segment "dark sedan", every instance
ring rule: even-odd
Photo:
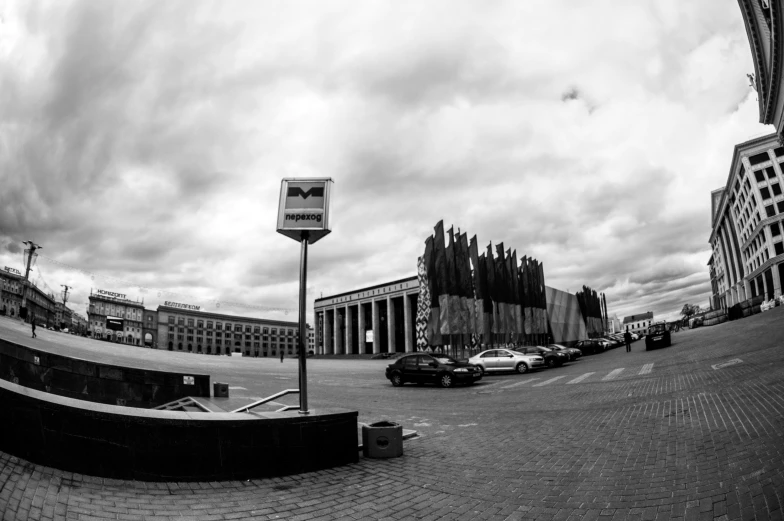
[[[558,351],[566,353],[569,357],[570,361],[573,361],[577,359],[582,356],[582,352],[576,348],[571,348],[558,344],[549,344],[545,347]]]
[[[425,383],[434,383],[446,388],[459,383],[472,384],[481,379],[482,373],[480,369],[471,364],[460,362],[446,355],[433,355],[422,353],[403,356],[386,368],[386,378],[390,380],[393,386],[399,386],[409,382],[421,385]]]
[[[546,367],[553,367],[560,366],[569,361],[569,354],[540,346],[524,346],[516,349],[516,351],[526,354],[543,356]]]
[[[590,339],[588,340],[579,341],[574,347],[580,350],[583,354],[594,354],[604,352],[606,349],[606,345],[598,340]]]

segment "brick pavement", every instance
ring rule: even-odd
[[[361,421],[394,420],[420,432],[421,438],[405,442],[405,456],[391,460],[360,459],[358,464],[314,473],[257,481],[209,483],[152,483],[106,480],[40,467],[0,452],[0,511],[3,519],[132,519],[136,520],[213,519],[562,519],[781,519],[784,489],[784,309],[780,308],[740,321],[675,334],[673,347],[646,353],[638,341],[629,355],[621,348],[554,369],[522,375],[492,375],[477,385],[446,390],[428,386],[393,388],[383,377],[384,361],[322,360],[310,365],[312,407],[335,405],[359,409]],[[237,369],[242,385],[257,393],[266,392],[268,382],[284,383],[289,371],[263,361],[253,369],[266,368],[270,377],[258,389]],[[743,362],[717,370],[710,366],[735,358]],[[219,364],[239,364],[247,361],[224,358]]]

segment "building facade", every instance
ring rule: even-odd
[[[143,313],[142,341],[144,346],[157,349],[158,347],[158,315],[157,311],[149,310],[145,309]]]
[[[94,338],[134,345],[141,345],[144,311],[143,302],[128,300],[125,295],[99,290],[94,291],[92,289],[89,297],[88,324],[90,333]]]
[[[645,335],[649,326],[654,322],[654,313],[649,311],[648,312],[624,317],[622,326],[622,330],[625,334],[627,328],[630,333],[635,333],[639,335]]]
[[[251,357],[280,356],[282,350],[284,354],[293,355],[298,353],[298,323],[234,316],[199,311],[196,306],[177,307],[164,305],[157,308],[158,321],[157,340],[158,349],[167,349],[171,351],[182,351],[206,354],[228,354],[235,353]]]
[[[55,327],[62,329],[71,328],[73,320],[73,311],[69,308],[62,302],[55,302]]]
[[[71,330],[78,334],[85,334],[88,330],[88,322],[86,318],[79,314],[73,311],[71,326]]]
[[[314,343],[316,354],[370,354],[404,352],[413,352],[415,348],[415,324],[417,300],[419,292],[418,278],[414,276],[408,278],[327,297],[316,299],[314,303],[315,329]]]
[[[712,290],[711,305],[715,308],[726,308],[750,298],[761,296],[768,300],[781,294],[781,283],[784,278],[784,244],[781,239],[784,232],[784,174],[784,146],[780,145],[776,133],[737,145],[734,150],[726,187],[712,191],[712,231],[709,241],[712,248],[712,256],[708,263]]]
[[[18,317],[20,308],[22,307],[22,296],[24,284],[24,280],[20,273],[12,268],[7,267],[0,271],[0,314],[10,317]]]
[[[775,126],[779,143],[784,145],[784,77],[782,69],[784,65],[784,0],[738,0],[745,25],[755,69],[754,82],[758,95],[760,122],[764,124],[771,124]]]

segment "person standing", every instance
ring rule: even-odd
[[[30,338],[37,338],[36,332],[36,327],[35,318],[33,317],[32,321],[31,319],[32,337]]]
[[[624,339],[626,347],[626,351],[629,352],[631,351],[631,344],[632,336],[627,326],[625,334],[624,335]]]
[[[284,352],[285,351],[281,350],[280,355],[280,360],[282,364],[284,360]]]

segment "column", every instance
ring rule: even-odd
[[[324,326],[324,354],[329,355],[334,354],[333,350],[332,333],[332,324],[329,318],[329,310],[325,309],[323,313],[324,317],[323,328]]]
[[[366,350],[365,322],[364,307],[362,301],[358,305],[358,332],[359,336],[358,341],[359,350],[360,354],[365,354]]]
[[[405,345],[405,353],[413,352],[412,329],[412,321],[411,304],[409,295],[403,295],[404,313],[404,323]]]
[[[319,324],[324,322],[320,322],[321,318],[321,313],[314,311],[314,354],[320,354],[319,349],[319,331],[320,329]],[[262,352],[267,350],[262,347]]]
[[[348,305],[346,305],[345,310],[345,343],[344,354],[352,354],[353,344],[353,324],[352,317],[350,309]]]
[[[340,332],[340,323],[339,312],[337,307],[333,308],[334,332],[334,354],[338,355],[343,354],[342,345],[342,338]]]
[[[395,329],[395,319],[394,306],[393,301],[391,296],[387,296],[386,303],[387,301],[387,324],[388,346],[388,352],[392,353],[396,352]]]
[[[378,302],[377,300],[373,300],[371,304],[372,306],[372,319],[373,341],[373,353],[376,354],[380,353],[380,322]]]

